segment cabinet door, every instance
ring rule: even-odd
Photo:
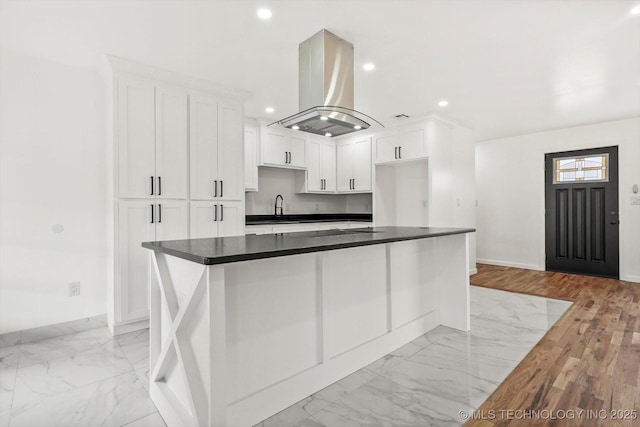
[[[258,146],[258,134],[257,129],[253,126],[246,126],[244,132],[244,146],[245,150],[244,155],[245,162],[244,173],[244,181],[245,191],[258,191],[258,158],[257,154]]]
[[[307,191],[321,191],[323,186],[321,181],[323,177],[321,173],[321,152],[322,142],[314,140],[310,140],[306,142],[306,151],[305,151],[307,171]]]
[[[217,99],[204,95],[191,95],[189,99],[190,159],[190,187],[191,199],[208,200],[213,199],[217,186],[214,181],[218,180],[218,114]]]
[[[189,237],[193,239],[198,238],[218,237],[218,222],[216,216],[217,202],[209,201],[194,201],[190,203],[190,235]]]
[[[162,86],[156,86],[156,152],[155,156],[156,166],[156,193],[159,198],[180,199],[187,199],[187,164],[188,160],[187,151],[187,93],[181,89]]]
[[[244,202],[224,201],[220,201],[218,207],[218,235],[219,237],[244,235],[245,222],[244,207]]]
[[[321,148],[321,178],[325,180],[325,186],[324,191],[332,192],[336,191],[336,144],[331,141],[329,142],[323,142]]]
[[[353,177],[353,144],[350,142],[342,142],[337,144],[336,163],[336,181],[337,191],[349,191],[351,188],[351,180]]]
[[[116,311],[116,322],[126,322],[148,316],[148,293],[152,273],[150,251],[141,246],[142,242],[156,240],[155,229],[155,205],[147,201],[119,201],[118,249],[116,285],[115,299],[120,303],[115,303]],[[152,214],[154,222],[152,223]]]
[[[144,79],[126,78],[120,78],[117,82],[117,118],[116,128],[118,152],[118,186],[119,196],[123,198],[138,198],[153,197],[151,180],[155,180],[155,92],[153,83]]]
[[[414,159],[423,158],[427,156],[425,132],[425,128],[421,128],[403,132],[400,137],[400,148],[401,146],[400,158],[404,160],[407,159]]]
[[[262,155],[262,163],[273,165],[285,165],[288,155],[286,154],[288,150],[286,138],[285,136],[267,129],[263,133],[261,141]]]
[[[157,240],[177,240],[189,238],[187,202],[178,200],[163,200],[157,202],[156,213],[156,236]]]
[[[240,200],[244,194],[244,181],[243,160],[244,154],[243,131],[243,111],[241,103],[236,103],[220,101],[218,111],[218,163],[219,197],[223,199]]]
[[[368,138],[362,140],[354,141],[353,146],[353,167],[354,189],[356,191],[372,191],[372,186],[371,171],[372,167],[371,156],[371,140]]]
[[[376,138],[376,163],[392,162],[398,159],[398,152],[399,140],[398,135],[392,135],[384,136]]]
[[[305,164],[305,139],[294,136],[289,136],[287,145],[289,153],[289,166],[304,168]]]

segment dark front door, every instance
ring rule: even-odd
[[[606,147],[604,148],[545,154],[546,264],[546,270],[619,278],[619,223],[618,200],[618,147]]]

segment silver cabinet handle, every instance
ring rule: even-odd
[[[398,147],[394,147],[394,153],[395,159],[398,159]]]
[[[213,206],[214,212],[214,217],[213,222],[218,221],[217,206],[217,204]]]
[[[154,195],[154,178],[152,175],[150,178],[151,186],[151,190],[150,195]]]
[[[159,175],[158,180],[158,194],[160,197],[161,193],[161,178]]]
[[[220,221],[223,221],[224,217],[224,207],[221,203],[220,208]]]
[[[214,197],[218,197],[217,186],[218,181],[216,180],[214,180]]]
[[[399,146],[398,149],[398,158],[401,159],[402,157],[401,148],[403,147]]]
[[[161,204],[158,204],[158,223],[161,223],[162,220],[161,216],[162,218],[162,213]]]
[[[223,182],[221,179],[220,184],[220,197],[223,197]]]
[[[154,205],[152,204],[150,205],[151,211],[151,219],[150,223],[154,224]]]

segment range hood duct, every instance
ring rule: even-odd
[[[268,125],[279,124],[288,128],[325,136],[334,137],[369,128],[370,124],[368,120],[381,124],[371,117],[353,109],[354,103],[354,62],[353,45],[328,31],[323,29],[299,45],[299,107],[301,112]]]

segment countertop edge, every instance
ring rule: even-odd
[[[238,254],[215,257],[204,257],[156,245],[157,242],[143,242],[142,247],[162,253],[205,265],[216,265],[286,256],[340,249],[352,248],[356,247],[390,243],[404,241],[424,239],[454,235],[472,233],[476,231],[474,228],[462,228],[447,231],[437,232],[427,235],[405,236],[399,236],[379,239],[372,241],[349,242],[285,249],[252,253]]]

